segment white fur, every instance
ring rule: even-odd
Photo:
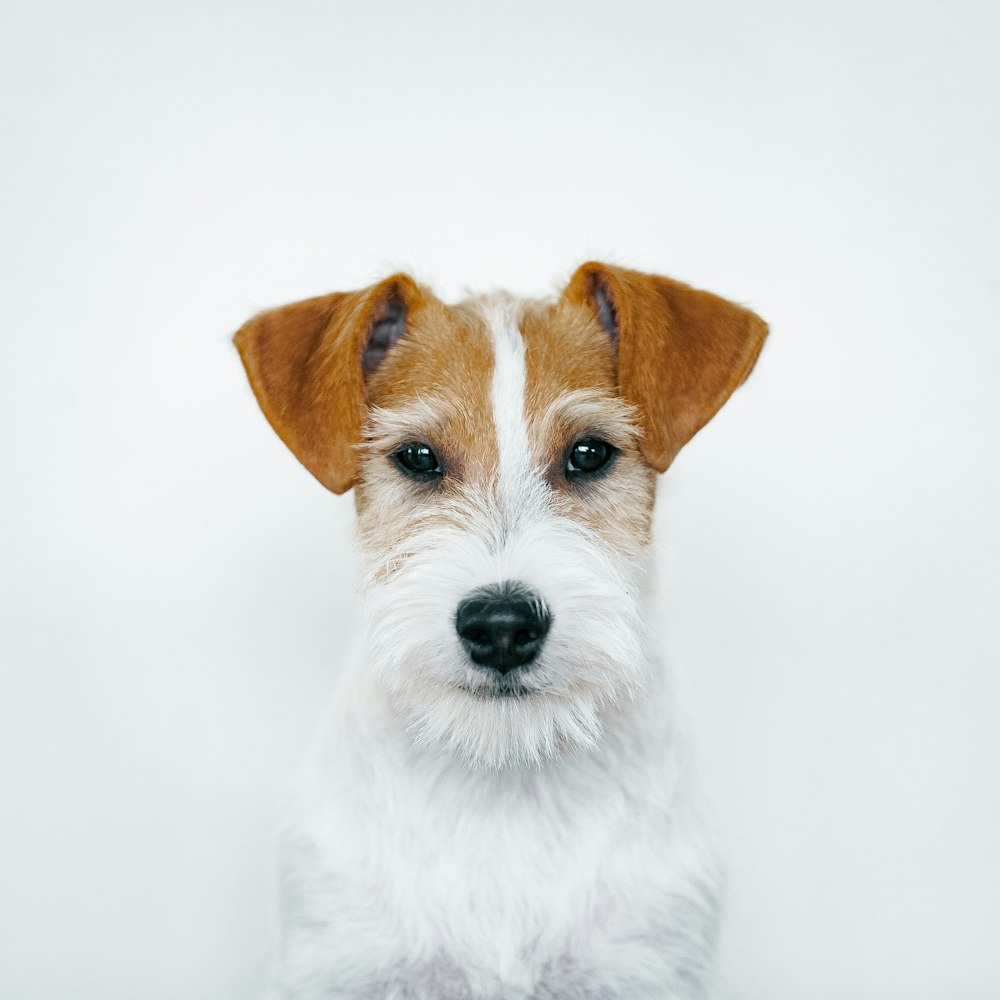
[[[667,677],[648,633],[644,559],[613,552],[552,504],[541,474],[532,464],[524,402],[525,366],[515,302],[493,298],[482,306],[494,337],[492,400],[500,468],[496,490],[465,490],[432,519],[414,515],[408,533],[390,546],[363,546],[367,631],[343,677],[312,766],[283,838],[283,900],[286,929],[272,995],[293,1000],[557,1000],[611,1000],[702,997],[713,945],[720,872],[692,791],[691,767]],[[455,607],[470,590],[508,580],[520,581],[540,593],[552,613],[552,627],[539,658],[524,678],[529,697],[489,697],[489,679],[469,662],[454,630]],[[415,411],[373,414],[368,447],[376,447],[433,415]]]
[[[510,510],[526,503],[539,486],[537,472],[532,468],[524,405],[526,375],[524,342],[517,325],[517,301],[511,298],[497,296],[485,300],[482,309],[493,342],[494,368],[491,397],[500,467],[499,484],[502,501]]]

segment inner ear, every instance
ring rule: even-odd
[[[617,309],[610,292],[606,285],[596,274],[592,276],[591,294],[598,320],[610,339],[613,347],[617,349],[619,336],[619,323]]]
[[[389,351],[404,334],[406,326],[406,304],[397,292],[393,292],[386,300],[375,316],[362,356],[362,369],[365,377],[372,375],[379,367]]]

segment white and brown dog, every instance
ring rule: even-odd
[[[682,729],[650,621],[647,573],[656,478],[751,371],[768,331],[757,315],[717,297],[665,278],[589,262],[553,300],[529,301],[494,293],[448,306],[404,274],[362,291],[331,294],[260,314],[234,338],[258,400],[273,428],[314,476],[336,494],[354,487],[368,626],[345,667],[317,756],[285,832],[282,861],[284,932],[272,996],[302,1000],[365,998],[369,1000],[690,998],[704,995],[716,931],[720,868],[700,808]]]

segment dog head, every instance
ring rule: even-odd
[[[450,749],[479,766],[519,766],[598,741],[607,714],[642,690],[648,667],[642,579],[657,477],[750,373],[768,331],[756,315],[723,299],[662,277],[590,262],[579,269],[559,297],[531,302],[496,293],[448,306],[404,274],[358,292],[331,294],[260,314],[234,337],[257,399],[276,432],[316,478],[335,493],[355,488],[369,625],[369,664],[420,741]]]

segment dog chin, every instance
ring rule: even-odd
[[[455,685],[461,690],[465,691],[474,698],[484,700],[511,698],[527,698],[540,693],[518,682],[498,681],[480,685]]]
[[[494,682],[474,685],[449,682],[425,686],[418,691],[410,687],[393,691],[393,700],[417,746],[447,754],[478,770],[533,770],[554,759],[598,746],[603,732],[602,716],[609,705],[595,691],[555,692],[516,682],[500,683]]]

